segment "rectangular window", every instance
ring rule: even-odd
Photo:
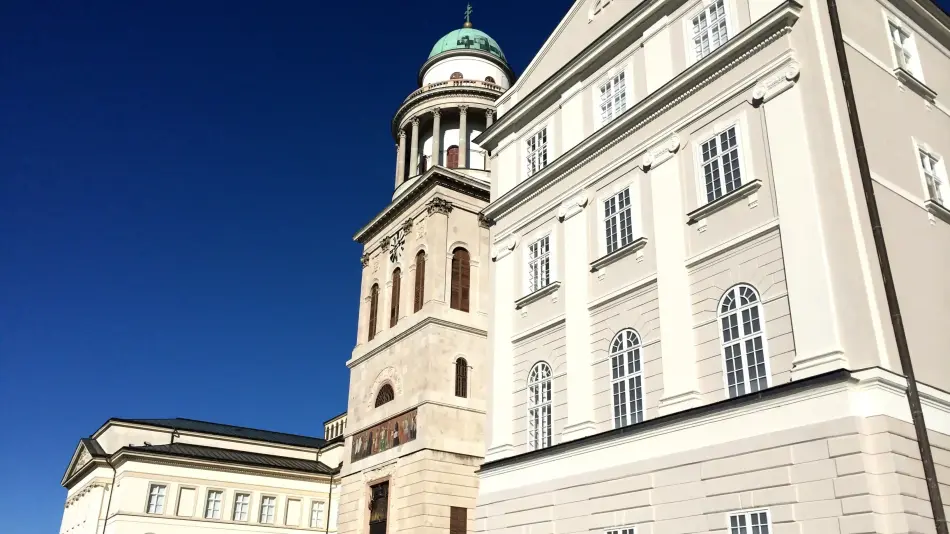
[[[941,157],[935,154],[920,148],[918,148],[920,165],[925,179],[929,199],[939,203],[947,207],[947,200],[950,199],[950,186],[941,166]]]
[[[528,292],[531,293],[549,285],[551,281],[550,262],[550,235],[547,235],[528,245]]]
[[[635,527],[624,527],[626,528],[611,529],[607,530],[605,534],[636,534]]]
[[[274,520],[276,505],[276,498],[266,496],[261,499],[260,518],[260,523],[267,524],[272,524]]]
[[[248,494],[236,494],[233,515],[233,520],[238,521],[247,521],[249,513],[250,495]]]
[[[604,213],[607,254],[633,243],[632,210],[629,187],[604,201]]]
[[[915,43],[912,35],[898,23],[889,19],[888,24],[889,36],[894,53],[897,66],[906,70],[919,77],[921,73],[920,72]]]
[[[699,60],[718,48],[728,40],[727,18],[724,0],[716,0],[707,6],[692,19],[692,35],[695,59]]]
[[[323,517],[325,509],[325,503],[321,501],[313,501],[312,506],[310,520],[310,527],[315,528],[319,527],[323,522]]]
[[[702,169],[707,197],[707,202],[711,202],[739,188],[742,184],[737,129],[735,125],[701,144]]]
[[[768,510],[757,510],[749,512],[737,512],[729,515],[729,534],[770,534],[772,531]]]
[[[538,172],[546,166],[548,161],[547,136],[545,127],[540,130],[527,139],[526,144],[526,154],[527,176],[531,176]]]
[[[148,499],[147,512],[151,514],[163,514],[166,494],[166,485],[151,484],[149,488],[149,495]]]
[[[223,492],[219,491],[209,491],[207,495],[207,501],[206,505],[205,518],[214,519],[221,519],[221,512],[223,496]]]
[[[625,75],[623,71],[612,77],[600,87],[600,100],[601,124],[606,124],[618,116],[625,112],[627,106],[626,97]]]

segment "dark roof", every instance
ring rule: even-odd
[[[321,448],[325,443],[325,439],[271,431],[181,418],[155,419],[126,419],[114,418],[110,421],[116,421],[143,424],[185,431],[190,431],[276,443],[313,448]]]
[[[337,471],[320,462],[313,460],[308,460],[228,449],[181,443],[172,444],[133,446],[123,447],[122,450],[134,452],[146,452],[154,454],[225,462],[253,466],[268,467],[328,475],[333,474]]]

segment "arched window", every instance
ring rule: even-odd
[[[394,392],[392,386],[389,384],[384,384],[380,389],[377,395],[375,402],[375,407],[381,406],[393,400],[394,398]]]
[[[453,72],[450,77],[451,80],[458,80],[463,78],[463,74],[460,72]]]
[[[391,306],[390,328],[397,324],[399,316],[399,306],[401,282],[401,270],[398,268],[393,271],[392,278]]]
[[[470,287],[470,258],[469,253],[466,249],[459,247],[454,250],[452,260],[451,283],[450,307],[457,310],[468,312],[470,303],[469,301]]]
[[[467,361],[463,358],[459,357],[456,361],[455,370],[455,397],[467,398],[468,386],[468,368]]]
[[[446,167],[452,169],[458,168],[459,164],[459,148],[457,145],[453,145],[448,147],[446,157]]]
[[[486,82],[494,84],[497,81],[491,76],[487,76],[485,79]]]
[[[614,420],[614,427],[617,428],[643,421],[643,403],[642,374],[640,350],[641,346],[639,335],[632,329],[624,329],[615,336],[610,346],[610,355],[612,371],[612,385]]]
[[[552,444],[552,372],[550,366],[545,362],[539,362],[529,371],[528,384],[528,450],[535,450],[547,447]]]
[[[769,386],[769,375],[763,326],[765,321],[758,293],[751,286],[743,284],[729,289],[723,296],[719,304],[719,316],[725,364],[726,384],[730,398],[764,389]]]
[[[369,315],[368,336],[368,340],[373,340],[376,334],[377,330],[378,301],[379,299],[379,284],[374,284],[371,289],[370,294],[370,306]]]
[[[421,250],[416,254],[415,267],[414,296],[414,312],[418,312],[422,307],[424,303],[424,295],[425,275],[426,261],[425,252]]]

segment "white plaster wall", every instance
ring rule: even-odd
[[[423,85],[450,80],[451,75],[455,72],[463,73],[463,79],[484,81],[487,76],[494,78],[496,84],[507,90],[510,85],[510,81],[502,69],[490,61],[476,57],[457,56],[439,61],[430,67],[423,76]]]

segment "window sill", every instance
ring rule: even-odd
[[[950,209],[935,200],[928,200],[923,204],[929,213],[949,224],[950,224]]]
[[[754,180],[743,185],[731,192],[688,213],[687,214],[687,224],[692,225],[709,216],[741,200],[750,196],[756,192],[762,187],[762,180]]]
[[[646,246],[648,241],[646,237],[641,237],[626,246],[614,251],[591,262],[591,272],[595,272],[618,260],[642,249]]]
[[[893,72],[899,82],[930,102],[933,103],[937,93],[930,88],[909,71],[901,67],[896,67]]]
[[[555,281],[550,283],[546,286],[531,293],[515,301],[515,308],[520,309],[544,297],[557,291],[561,285],[561,281]]]

